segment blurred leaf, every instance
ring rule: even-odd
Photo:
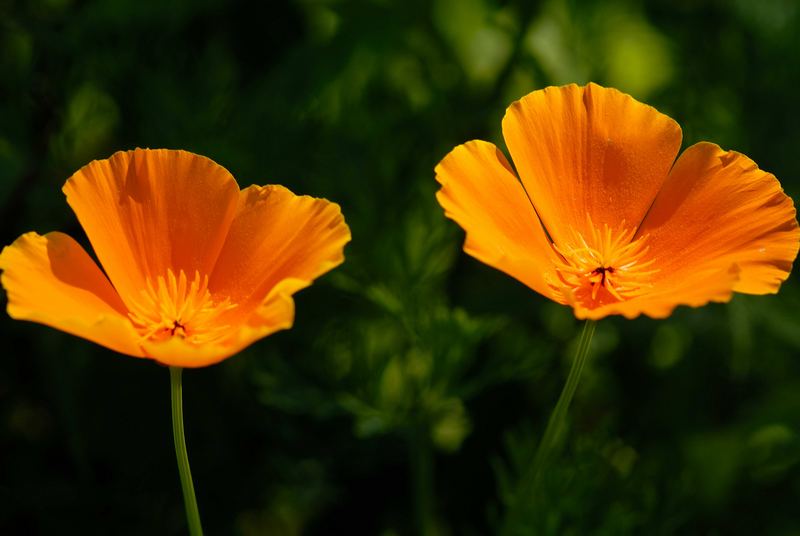
[[[760,481],[773,482],[784,476],[788,470],[800,462],[800,441],[795,432],[785,425],[781,424],[773,424],[764,426],[754,432],[748,440],[748,459],[751,465],[751,473],[754,479]]]
[[[505,19],[484,0],[436,0],[433,4],[434,19],[438,27],[453,49],[470,81],[483,86],[493,83],[511,54],[512,45],[507,26],[514,24],[514,19],[510,17]]]
[[[595,23],[602,33],[603,47],[603,55],[606,60],[604,77],[608,84],[632,95],[639,99],[645,99],[670,82],[673,76],[673,62],[668,40],[649,24],[646,19],[628,7],[604,4],[597,12]]]
[[[110,95],[91,83],[86,83],[78,88],[72,95],[67,106],[66,113],[61,128],[54,141],[54,151],[72,167],[77,167],[90,160],[103,147],[108,144],[119,121],[119,112],[116,104]]]
[[[691,344],[691,335],[682,325],[669,321],[665,321],[657,327],[652,340],[649,358],[650,363],[655,367],[661,369],[666,369],[670,368],[680,361]]]
[[[686,451],[687,461],[694,477],[693,485],[699,501],[710,507],[717,508],[724,504],[733,490],[739,476],[744,460],[745,450],[740,438],[733,434],[713,433],[707,433],[691,438],[686,444]]]

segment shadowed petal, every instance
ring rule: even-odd
[[[33,233],[24,234],[12,244],[4,248],[0,257],[0,267],[3,271],[2,284],[8,295],[8,313],[13,318],[41,323],[89,340],[121,353],[140,357],[144,355],[138,343],[139,338],[127,317],[127,311],[119,296],[99,268],[80,245],[67,235],[53,232],[43,236]]]
[[[228,297],[238,307],[225,316],[231,323],[250,322],[255,319],[245,320],[249,315],[277,292],[290,296],[310,284],[313,280],[344,261],[343,249],[351,236],[338,205],[325,200],[306,196],[297,196],[282,186],[273,185],[264,187],[252,186],[241,191],[235,217],[209,282],[211,294]],[[264,322],[274,320],[273,315],[269,314],[264,317]],[[291,327],[291,322],[283,328]]]
[[[82,168],[68,180],[63,189],[108,276],[126,303],[147,287],[147,281],[166,276],[167,271],[208,274],[212,270],[234,214],[238,192],[238,185],[228,172],[210,159],[184,151],[139,149],[113,154],[109,159],[95,161]]]
[[[665,179],[680,147],[681,131],[677,123],[669,117],[617,90],[590,84],[584,87],[573,85],[549,88],[531,93],[510,106],[503,121],[503,133],[514,163],[527,192],[552,239],[558,244],[568,243],[572,229],[586,236],[590,233],[588,214],[596,226],[607,224],[612,228],[626,227],[635,228],[641,221]]]
[[[472,141],[457,147],[446,156],[436,168],[436,179],[442,186],[436,197],[445,211],[445,215],[458,223],[466,232],[465,251],[477,259],[512,276],[543,295],[556,299],[547,281],[554,278],[553,260],[555,256],[536,214],[522,186],[502,153],[490,142]]]

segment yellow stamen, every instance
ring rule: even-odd
[[[166,276],[158,276],[155,282],[148,279],[147,288],[141,291],[140,300],[131,302],[129,316],[143,340],[163,341],[175,336],[194,344],[208,343],[223,337],[229,326],[220,324],[219,316],[237,306],[226,299],[215,302],[208,289],[208,275],[202,276],[196,271],[190,282],[183,270],[177,275],[168,268]]]
[[[589,218],[590,233],[586,236],[572,228],[571,236],[561,244],[551,244],[562,260],[555,265],[559,280],[553,287],[567,287],[573,295],[582,301],[589,301],[586,306],[595,306],[616,301],[624,301],[645,293],[652,287],[651,278],[658,270],[652,269],[653,259],[647,260],[647,236],[639,237],[634,240],[635,229],[626,229],[623,221],[619,229],[613,229],[606,224],[601,227],[594,225]]]

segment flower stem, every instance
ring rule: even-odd
[[[182,367],[170,367],[172,417],[174,444],[182,488],[189,532],[191,536],[202,536],[203,533],[191,475],[184,434],[183,412],[182,405]]]
[[[518,526],[519,519],[526,506],[537,500],[538,496],[538,489],[543,471],[557,453],[563,441],[567,412],[579,382],[582,371],[586,362],[596,324],[594,320],[587,320],[584,325],[573,361],[564,387],[552,412],[532,462],[523,473],[517,493],[507,511],[503,534],[513,534],[514,527]]]

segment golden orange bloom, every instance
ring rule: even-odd
[[[572,306],[577,317],[597,319],[616,313],[631,318],[644,314],[658,319],[668,316],[677,305],[699,306],[712,301],[727,302],[734,292],[753,294],[775,293],[790,271],[800,240],[794,205],[774,176],[759,169],[747,156],[704,142],[692,145],[675,161],[681,142],[681,129],[674,120],[616,90],[593,85],[553,87],[531,93],[509,107],[503,121],[503,134],[517,171],[494,144],[474,140],[453,149],[435,169],[441,188],[436,196],[448,216],[466,230],[465,251],[479,260],[505,272],[551,300]]]
[[[241,191],[230,173],[210,159],[184,151],[139,149],[113,154],[109,159],[92,162],[75,173],[62,188],[104,269],[105,274],[76,241],[62,233],[24,234],[0,253],[1,282],[8,294],[8,314],[16,319],[38,322],[90,340],[126,355],[149,358],[170,366],[199,367],[222,361],[260,338],[292,326],[294,314],[293,294],[343,261],[343,247],[351,238],[338,205],[322,199],[295,195],[282,186],[251,186]]]

